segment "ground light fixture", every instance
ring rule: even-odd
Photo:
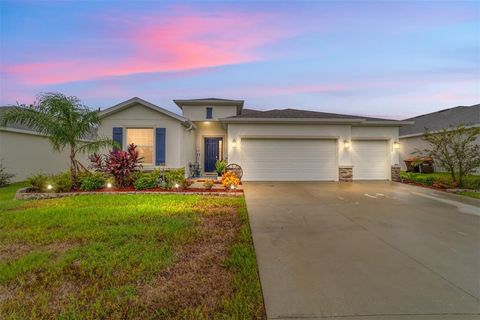
[[[113,185],[109,182],[109,184],[108,182],[106,186],[108,187],[106,188],[111,188],[112,186]]]
[[[236,186],[232,185],[231,184],[230,189],[234,190],[236,188],[234,187]]]
[[[344,148],[349,149],[350,147],[350,142],[348,140],[344,140],[343,142],[344,146]]]
[[[48,190],[52,190],[53,188],[54,187],[50,184],[48,184],[47,187]]]
[[[179,184],[177,182],[174,186],[175,188],[179,188]]]
[[[237,143],[236,139],[233,139],[232,142],[232,147],[235,148],[237,147]]]

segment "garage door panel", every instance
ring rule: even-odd
[[[244,180],[251,181],[280,181],[335,180],[337,168],[336,163],[336,142],[332,140],[269,139],[246,139],[242,141],[242,165],[244,172]]]
[[[388,145],[387,141],[382,141],[356,140],[352,144],[353,180],[385,180],[389,178],[389,165]]]

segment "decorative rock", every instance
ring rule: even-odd
[[[339,169],[339,181],[342,182],[352,182],[353,180],[353,166],[340,166]]]
[[[400,174],[401,168],[399,165],[394,165],[392,166],[391,167],[391,180],[393,181],[400,182],[401,180]]]

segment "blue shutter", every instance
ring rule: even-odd
[[[113,141],[114,141],[118,143],[120,150],[123,148],[123,128],[119,127],[114,127],[113,130],[113,135],[112,133]]]
[[[156,159],[155,163],[157,166],[164,165],[165,165],[165,161],[166,137],[166,129],[164,128],[156,128]]]

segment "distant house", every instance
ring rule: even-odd
[[[480,126],[480,104],[469,106],[460,106],[422,115],[404,120],[407,121],[412,121],[415,123],[401,127],[399,132],[400,136],[400,160],[403,169],[407,169],[404,162],[405,159],[412,157],[412,153],[416,150],[422,150],[426,148],[427,144],[423,139],[424,134],[426,129],[433,132],[438,131],[451,126],[456,126],[462,124],[466,126]],[[480,144],[480,137],[477,139],[477,143]],[[437,171],[442,169],[437,167]]]

